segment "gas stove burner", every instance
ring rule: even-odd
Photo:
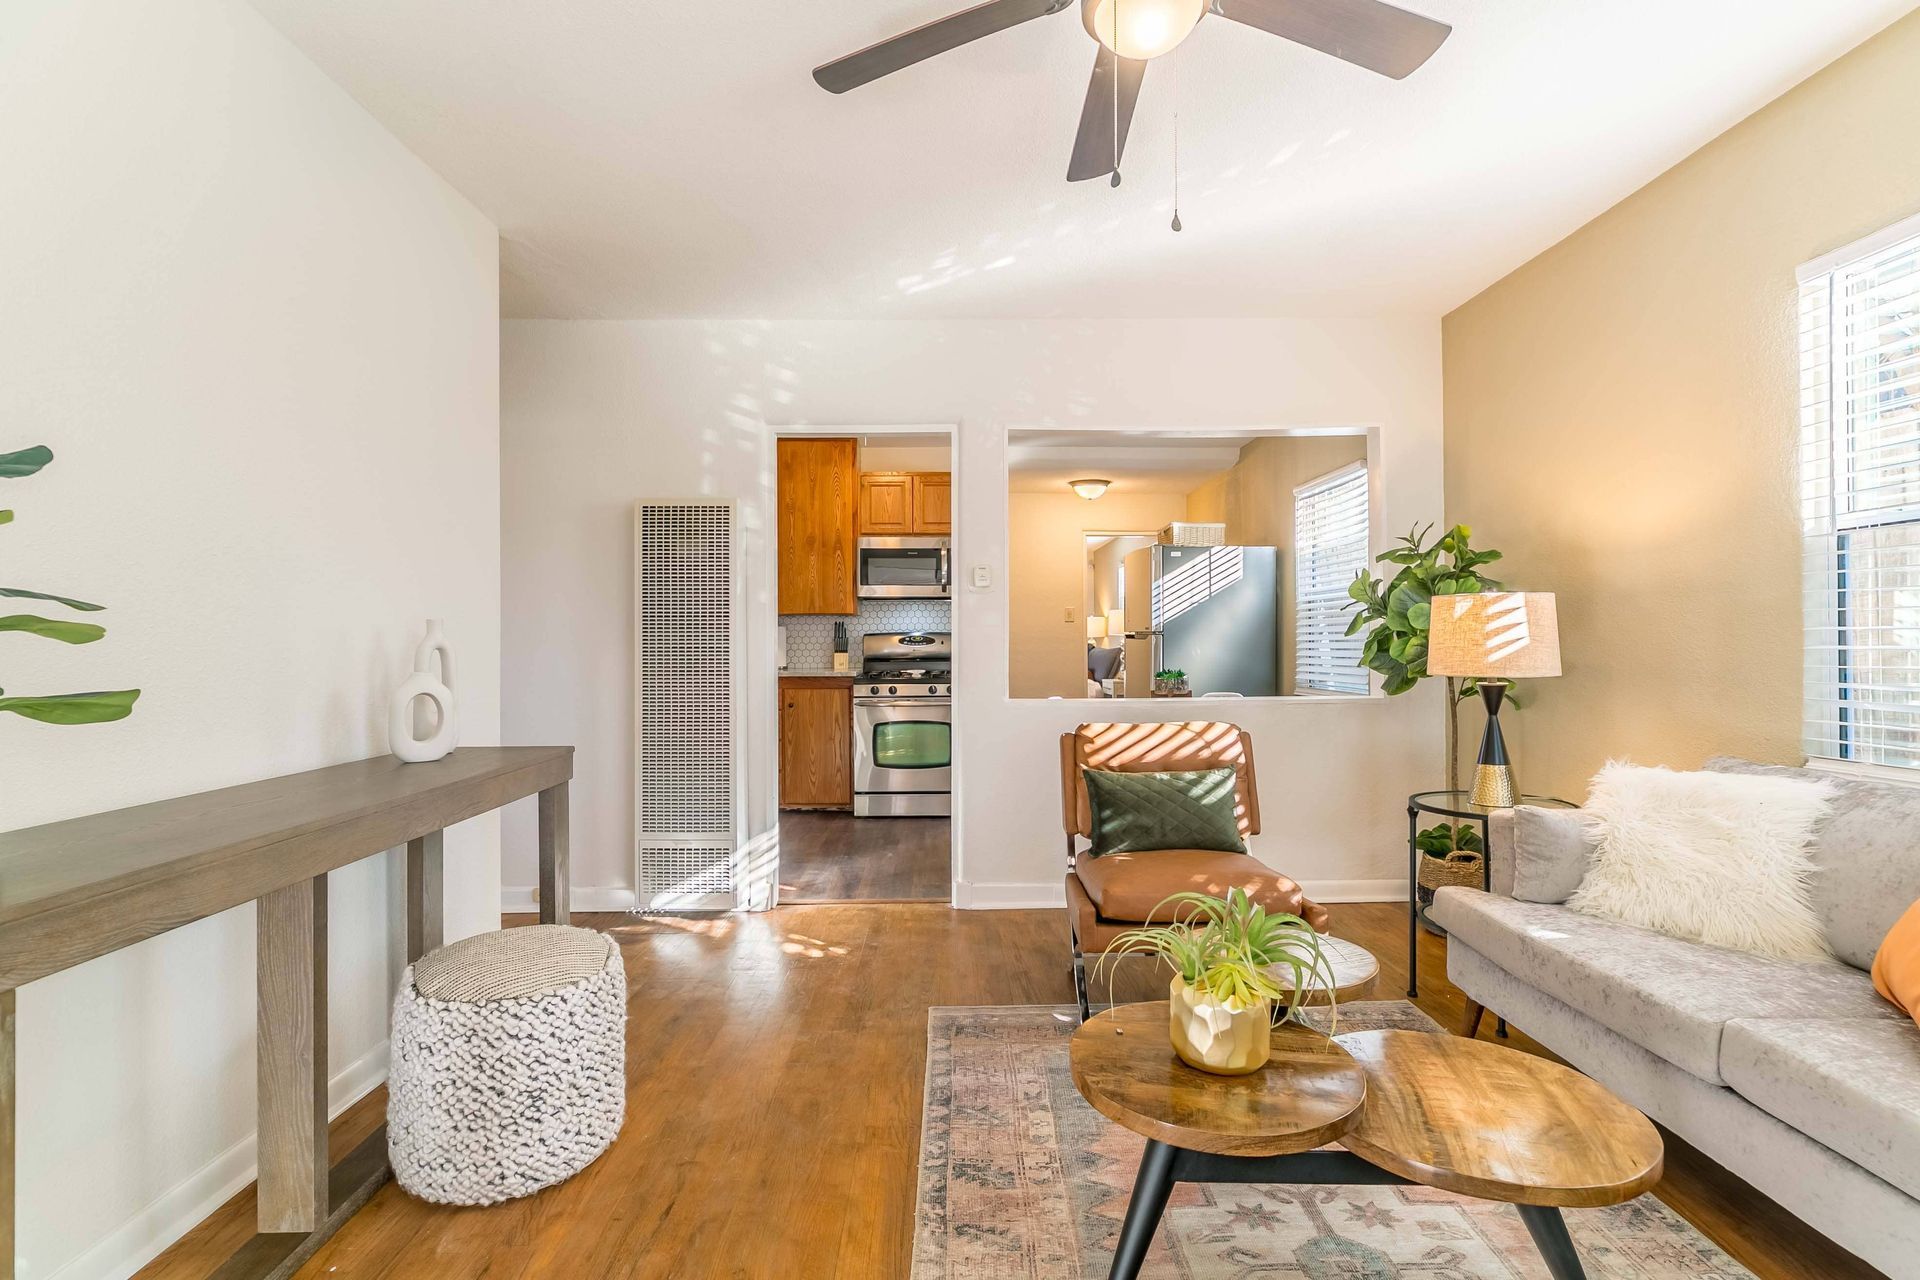
[[[926,668],[881,668],[863,672],[868,679],[906,680],[945,679],[945,673]]]

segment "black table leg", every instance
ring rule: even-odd
[[[1585,1280],[1585,1273],[1561,1213],[1557,1208],[1531,1205],[1518,1205],[1519,1211],[1554,1280]]]
[[[1418,948],[1418,922],[1419,895],[1416,839],[1417,835],[1417,809],[1409,804],[1408,811],[1409,922],[1408,933],[1408,958],[1409,980],[1407,995],[1409,999],[1417,998]]]
[[[1176,1182],[1205,1183],[1319,1185],[1407,1185],[1409,1180],[1344,1151],[1323,1150],[1285,1155],[1256,1157],[1224,1155],[1183,1150],[1155,1140],[1147,1141],[1109,1273],[1109,1280],[1136,1280]],[[1586,1275],[1559,1209],[1518,1204],[1519,1211],[1554,1280],[1586,1280]]]
[[[1136,1280],[1172,1190],[1177,1149],[1151,1138],[1146,1145],[1109,1272],[1109,1280]]]

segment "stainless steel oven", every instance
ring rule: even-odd
[[[944,598],[950,595],[951,568],[950,539],[945,537],[890,537],[868,536],[857,540],[857,595],[866,598]]]
[[[853,687],[854,812],[857,817],[950,816],[952,771],[951,638],[949,633],[866,634],[862,639],[863,662]]]
[[[855,698],[853,713],[854,741],[854,811],[856,816],[949,816],[951,812],[952,741],[950,700],[930,697]]]

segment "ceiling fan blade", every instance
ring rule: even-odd
[[[1070,183],[1113,173],[1124,149],[1147,61],[1120,58],[1101,45],[1099,50],[1075,141],[1068,176]],[[1119,96],[1117,114],[1115,104],[1116,77]],[[1118,129],[1117,146],[1115,138],[1116,114]]]
[[[1450,25],[1374,0],[1211,0],[1210,10],[1219,16],[1272,33],[1389,77],[1401,80],[1419,68],[1451,34]]]
[[[929,23],[816,68],[812,74],[818,84],[833,93],[841,93],[980,38],[1066,8],[1073,0],[989,0],[983,3]]]

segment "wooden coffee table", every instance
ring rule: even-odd
[[[1631,1200],[1654,1186],[1662,1172],[1663,1145],[1651,1122],[1591,1080],[1559,1064],[1486,1042],[1408,1031],[1364,1031],[1327,1039],[1295,1025],[1274,1028],[1274,1058],[1266,1068],[1247,1076],[1219,1077],[1189,1069],[1175,1057],[1167,1037],[1168,1005],[1158,1002],[1111,1008],[1081,1025],[1070,1044],[1074,1084],[1098,1112],[1148,1139],[1109,1274],[1110,1280],[1136,1278],[1175,1182],[1377,1185],[1422,1184],[1517,1206],[1554,1280],[1582,1280],[1585,1274],[1560,1213],[1561,1207],[1597,1207]],[[1314,1150],[1334,1140],[1347,1150]]]

